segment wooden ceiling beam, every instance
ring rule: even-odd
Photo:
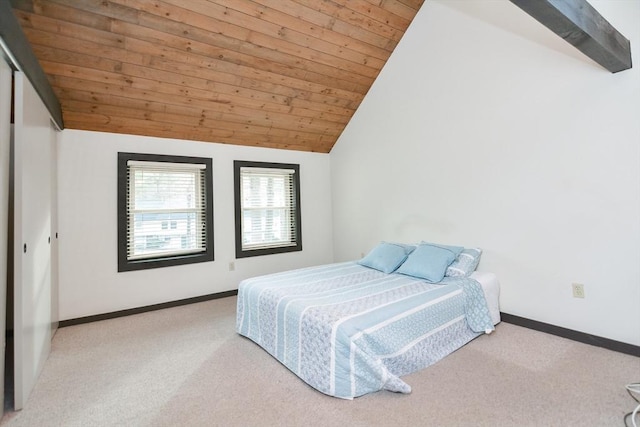
[[[585,0],[509,0],[513,3],[596,62],[613,73],[632,68],[630,42],[619,32],[596,10]]]

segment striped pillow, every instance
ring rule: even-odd
[[[482,252],[482,249],[478,248],[465,248],[458,256],[454,262],[447,268],[445,275],[447,277],[467,277],[475,271],[479,263]]]

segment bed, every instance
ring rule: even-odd
[[[500,320],[498,305],[499,282],[492,273],[476,272],[468,276],[444,277],[436,284],[407,274],[389,273],[354,262],[344,262],[295,270],[247,279],[240,284],[238,291],[236,328],[238,333],[254,341],[308,384],[323,393],[340,398],[349,399],[380,390],[408,393],[412,390],[400,377],[431,365],[483,333],[490,333]]]

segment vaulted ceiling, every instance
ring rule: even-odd
[[[329,152],[425,0],[11,0],[12,7],[61,104],[65,127],[69,128],[318,152]]]

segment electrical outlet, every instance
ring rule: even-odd
[[[235,269],[235,264],[234,262],[230,262],[229,265],[229,271],[234,271]]]
[[[584,288],[584,284],[574,283],[572,284],[573,296],[575,298],[585,298]]]

